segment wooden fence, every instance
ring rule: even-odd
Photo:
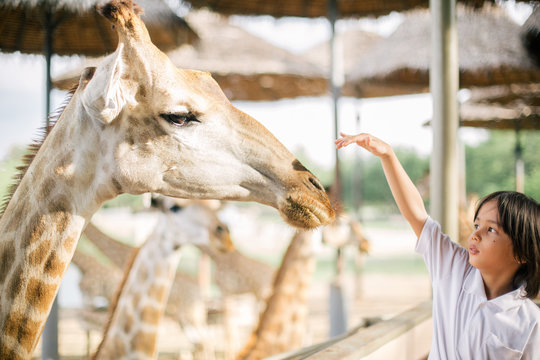
[[[352,329],[339,337],[295,351],[270,357],[265,360],[369,360],[389,359],[398,360],[413,360],[426,359],[431,345],[432,331],[432,301],[426,301],[390,319],[382,321],[368,327],[362,325]]]

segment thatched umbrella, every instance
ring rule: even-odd
[[[485,88],[473,88],[471,94],[471,98],[461,106],[460,113],[460,126],[478,127],[490,129],[517,130],[540,130],[540,83],[532,83],[530,84],[514,84],[507,86],[497,86]]]
[[[282,17],[289,16],[313,18],[320,17],[327,17],[329,10],[329,0],[302,0],[298,1],[290,0],[276,0],[272,1],[262,0],[230,0],[226,1],[218,0],[187,0],[193,7],[197,8],[206,7],[214,11],[229,15],[270,15],[276,17]],[[374,1],[342,0],[336,0],[336,9],[340,17],[355,17],[378,16],[386,15],[393,11],[403,11],[412,9],[418,7],[427,8],[429,5],[429,0],[396,0]],[[486,2],[494,3],[496,1],[490,0],[457,0],[461,3],[476,7],[482,6]]]
[[[461,88],[502,84],[536,82],[540,82],[540,68],[533,61],[520,40],[521,27],[506,16],[502,8],[489,6],[480,11],[472,11],[458,6],[457,19],[458,27],[459,79]],[[358,62],[355,69],[347,79],[348,83],[354,86],[361,95],[365,86],[376,84],[387,87],[389,95],[393,95],[396,87],[406,86],[419,92],[428,92],[430,60],[430,15],[428,11],[418,10],[406,14],[403,23],[386,39],[375,44]]]
[[[359,58],[363,57],[366,52],[379,41],[383,41],[383,38],[377,34],[359,29],[353,29],[337,34],[335,41],[339,42],[343,50],[343,74],[349,74],[354,69]],[[330,59],[331,45],[329,40],[314,46],[301,54],[310,61],[314,62],[330,73]],[[362,97],[365,98],[386,96],[387,91],[385,88],[381,89],[378,85],[369,86],[363,89]],[[341,96],[358,96],[357,92],[346,83],[341,89]],[[405,94],[409,93],[404,89],[402,93]]]
[[[209,71],[219,84],[230,100],[268,101],[299,96],[320,96],[327,93],[327,80],[324,72],[316,65],[281,48],[275,46],[262,39],[228,23],[226,19],[218,14],[202,11],[189,13],[187,19],[200,38],[196,46],[184,45],[168,54],[173,63],[178,67]],[[54,86],[67,89],[77,82],[83,69],[79,67],[60,76],[54,80]],[[84,66],[95,66],[102,59],[89,59]]]
[[[95,0],[4,0],[0,4],[0,52],[14,52],[44,54],[46,58],[46,115],[50,112],[50,62],[52,54],[63,55],[76,55],[99,56],[115,50],[117,45],[117,35],[108,22],[95,11],[95,6],[101,1]],[[151,37],[155,44],[165,51],[179,46],[184,43],[192,43],[198,38],[184,20],[176,15],[163,0],[152,1],[148,0],[138,0],[139,5],[146,11],[143,17],[147,25]]]

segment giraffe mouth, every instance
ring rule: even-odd
[[[323,225],[329,224],[334,218],[334,211],[329,204],[318,203],[311,200],[307,201],[300,197],[296,199],[289,195],[279,209],[285,221],[292,226],[304,229],[311,229]]]

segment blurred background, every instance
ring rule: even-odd
[[[222,15],[198,4],[171,0],[139,2],[147,15],[147,25],[169,19],[172,23],[150,35],[163,40],[163,48],[177,66],[210,71],[234,105],[259,120],[328,187],[336,180],[335,129],[347,133],[369,132],[390,143],[429,207],[429,158],[433,148],[431,132],[432,104],[426,74],[429,68],[429,30],[423,27],[429,19],[428,10],[388,11],[379,17],[345,17],[335,20],[335,38],[327,18],[314,16],[261,16],[236,15],[227,10]],[[539,42],[528,44],[523,38],[532,29],[540,33],[538,10],[533,2],[504,1],[471,10],[458,6],[461,85],[459,93],[461,127],[458,132],[461,152],[460,234],[466,234],[473,218],[468,217],[476,199],[497,189],[518,189],[540,200],[540,126]],[[378,159],[353,146],[340,151],[342,221],[336,229],[318,229],[311,241],[313,269],[302,275],[308,278],[307,321],[301,346],[321,342],[359,324],[387,319],[431,297],[430,283],[422,259],[414,254],[415,236],[396,208]],[[184,246],[179,271],[191,277],[207,312],[206,327],[214,341],[214,358],[229,359],[245,345],[271,292],[271,282],[295,233],[274,210],[254,203],[221,203],[217,214],[229,227],[233,241],[243,257],[257,262],[251,269],[260,274],[258,286],[267,288],[265,297],[252,289],[229,293],[217,283],[216,261],[196,247]],[[18,48],[28,36],[20,34],[12,44],[2,43],[0,50],[0,195],[4,197],[28,144],[39,138],[39,129],[45,125],[46,114],[59,107],[84,66],[99,64],[100,57],[84,56],[85,49],[54,50],[62,41],[52,40],[50,105],[47,104],[47,63],[43,51]],[[84,358],[98,346],[109,300],[105,294],[85,294],[79,284],[93,272],[71,263],[59,293],[59,358]],[[140,212],[145,206],[143,196],[123,195],[105,204],[91,222],[104,237],[132,246],[141,246],[156,220]],[[168,315],[163,322],[158,346],[161,358],[197,359],[192,337],[186,333],[186,324]],[[85,234],[80,241],[77,250],[97,261],[93,267],[110,266],[115,262]],[[2,5],[0,37],[15,18],[15,11],[4,13],[9,5]],[[329,84],[330,73],[336,74],[341,92],[337,100]],[[338,330],[333,332],[332,312],[338,311]],[[54,36],[62,39],[71,30],[58,28]],[[166,41],[167,30],[178,32],[171,43]],[[330,62],[332,45],[337,51]],[[203,274],[215,272],[205,281]],[[338,298],[332,293],[338,284]]]

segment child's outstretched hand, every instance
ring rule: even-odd
[[[384,157],[392,152],[390,145],[372,135],[365,133],[354,135],[348,135],[344,133],[339,133],[342,137],[336,140],[335,139],[336,148],[339,149],[348,145],[354,143],[364,148],[376,156],[380,157]]]

